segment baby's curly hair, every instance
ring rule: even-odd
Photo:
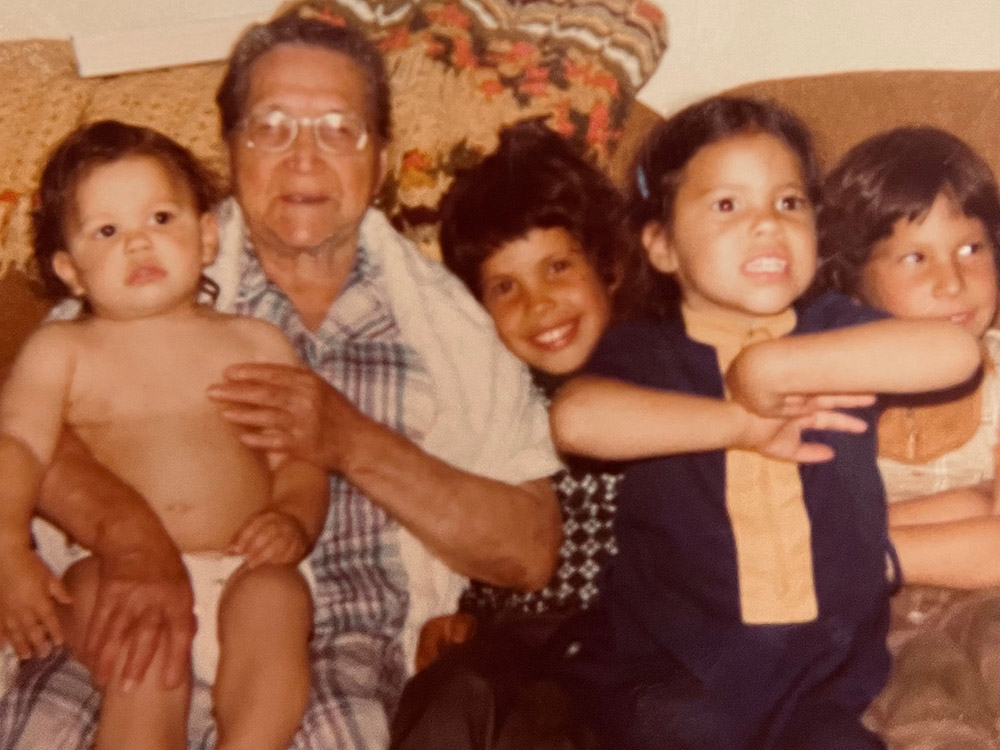
[[[48,294],[57,299],[65,297],[70,291],[53,270],[52,261],[58,251],[67,249],[66,224],[74,209],[77,190],[82,180],[96,167],[112,163],[127,157],[149,157],[155,159],[187,186],[198,213],[208,212],[223,195],[220,178],[208,169],[188,150],[172,139],[154,130],[113,120],[103,120],[79,127],[60,142],[51,154],[43,170],[38,191],[37,206],[32,213],[34,232],[34,256],[38,272]]]

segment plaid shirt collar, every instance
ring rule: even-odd
[[[323,322],[315,332],[309,332],[304,329],[290,301],[282,290],[267,277],[248,238],[242,250],[240,281],[235,303],[237,310],[246,311],[268,309],[272,312],[265,317],[273,321],[283,317],[289,326],[285,332],[291,337],[306,332],[316,342],[342,340],[379,338],[389,330],[395,328],[388,299],[381,283],[382,269],[369,250],[359,243],[354,265],[342,289]]]

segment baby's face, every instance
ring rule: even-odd
[[[590,356],[609,322],[611,309],[608,289],[573,236],[563,227],[530,230],[524,237],[505,244],[482,264],[480,274],[483,303],[492,317],[502,341],[514,354],[533,368],[555,375],[569,374],[580,368]]]
[[[132,156],[95,167],[80,180],[75,191],[74,209],[65,226],[66,248],[53,256],[53,269],[75,294],[85,296],[98,316],[120,319],[144,317],[195,303],[202,268],[213,259],[217,242],[214,219],[209,215],[200,215],[186,186],[155,158],[143,156]]]
[[[876,243],[861,274],[859,292],[863,300],[900,318],[951,320],[979,338],[996,321],[998,301],[998,277],[992,246],[986,229],[981,220],[965,215],[950,196],[940,193],[925,216],[912,220],[898,219],[890,236]]]

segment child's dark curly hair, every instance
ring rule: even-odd
[[[860,275],[876,243],[890,236],[897,220],[913,221],[925,215],[940,194],[949,196],[966,216],[979,219],[983,224],[993,247],[995,261],[1000,265],[1000,197],[996,180],[988,164],[963,141],[951,133],[933,127],[901,127],[875,135],[854,146],[831,171],[824,184],[824,195],[818,218],[821,263],[818,284],[852,295],[857,293]]]
[[[81,182],[95,167],[108,164],[127,157],[149,157],[156,160],[188,186],[195,206],[199,213],[206,213],[222,196],[221,181],[188,150],[170,138],[154,130],[113,120],[105,120],[82,126],[70,133],[53,151],[42,173],[38,193],[38,204],[32,215],[34,230],[34,258],[46,291],[55,298],[65,297],[70,291],[53,270],[52,259],[58,251],[67,249],[66,224],[74,209],[77,190]]]
[[[502,131],[498,148],[476,166],[459,173],[442,201],[440,238],[444,262],[466,285],[477,299],[481,299],[480,271],[483,262],[505,244],[523,237],[532,230],[559,227],[566,229],[580,244],[587,259],[610,290],[620,277],[619,260],[625,240],[620,221],[624,204],[620,193],[606,174],[581,155],[568,140],[549,129],[540,118],[520,122]]]

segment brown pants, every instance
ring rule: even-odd
[[[393,724],[391,750],[595,750],[596,743],[591,733],[572,712],[566,691],[553,676],[552,661],[561,657],[558,627],[563,619],[531,618],[480,628],[475,637],[468,642],[447,650],[429,667],[412,678],[405,689]]]

